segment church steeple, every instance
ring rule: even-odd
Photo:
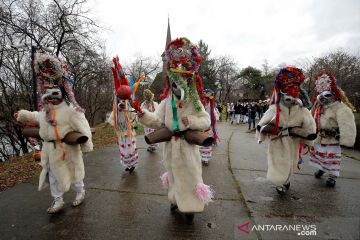
[[[171,35],[170,24],[169,15],[168,17],[168,21],[167,32],[165,49],[169,42],[170,43],[171,41]],[[164,54],[165,54],[165,50],[164,48],[164,52],[162,58],[163,56],[163,68],[162,77],[164,81],[165,81],[167,73],[167,67],[166,69],[167,62],[166,62]]]
[[[170,24],[170,20],[168,16],[168,23],[167,32],[166,43],[165,48],[167,46],[170,41],[171,43],[171,35]]]

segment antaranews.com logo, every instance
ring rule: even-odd
[[[249,222],[237,226],[237,230],[241,232],[246,234],[250,234],[252,232],[254,233],[255,231],[262,232],[293,232],[300,236],[316,236],[317,232],[317,228],[315,224],[299,224],[289,225],[275,224],[277,225],[269,224],[258,224],[253,225]]]
[[[261,238],[262,239],[275,239],[279,240],[298,239],[336,239],[359,240],[360,232],[360,217],[337,217],[301,218],[303,217],[291,218],[265,217],[255,217],[254,222],[247,218],[240,218],[242,217],[234,219],[234,239],[249,240]]]

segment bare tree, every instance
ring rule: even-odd
[[[140,86],[137,91],[136,96],[137,97],[141,98],[144,89],[150,87],[154,82],[154,87],[158,82],[161,86],[155,87],[155,89],[152,89],[155,95],[159,95],[162,89],[163,85],[161,83],[161,72],[159,73],[161,66],[162,62],[160,58],[158,59],[148,56],[144,56],[139,53],[137,53],[134,60],[125,62],[124,67],[125,72],[129,79],[136,81],[142,76],[146,79],[140,83]]]
[[[94,125],[105,120],[106,113],[111,110],[113,94],[113,82],[111,72],[111,63],[109,58],[105,54],[98,53],[90,49],[86,49],[83,51],[70,51],[66,52],[67,60],[69,71],[74,82],[74,89],[77,100],[82,107],[86,110],[85,114],[89,121],[90,125]]]
[[[131,62],[126,64],[124,67],[126,74],[135,80],[139,79],[142,76],[144,76],[146,81],[150,82],[151,83],[160,69],[160,64],[162,63],[161,59],[157,60],[151,57],[146,56],[142,56],[144,55],[138,53],[138,54],[135,55],[135,60]]]
[[[88,110],[86,114],[92,124],[100,120],[107,110],[111,108],[112,86],[110,64],[98,43],[95,37],[98,27],[95,21],[90,18],[87,10],[83,10],[87,0],[0,0],[0,98],[0,106],[2,110],[0,114],[0,158],[5,159],[28,151],[28,144],[21,134],[21,130],[13,118],[13,114],[20,108],[34,110],[35,106],[32,95],[32,79],[30,50],[32,45],[39,49],[47,49],[67,59],[70,74],[74,79],[74,86],[79,102]]]
[[[38,0],[1,0],[0,22],[12,29],[13,39],[16,39],[15,44],[31,44],[41,48],[45,47],[50,48],[58,55],[69,45],[75,45],[79,48],[91,45],[95,41],[93,37],[98,28],[97,24],[92,19],[88,17],[88,10],[83,10],[87,0],[54,0],[50,1]]]
[[[239,77],[239,70],[235,62],[232,57],[228,56],[221,56],[214,59],[215,63],[213,69],[218,85],[217,93],[220,101],[225,102],[232,101],[239,97],[239,93],[241,92],[241,88],[242,84]]]
[[[359,99],[360,91],[360,56],[352,55],[341,49],[337,49],[339,50],[332,51],[320,57],[317,57],[311,60],[306,59],[298,63],[304,71],[307,78],[306,85],[307,83],[307,90],[312,97],[314,94],[314,81],[317,75],[322,72],[328,72],[336,76],[338,81],[338,85],[345,91],[350,100],[355,106],[358,110],[360,107],[360,103]]]

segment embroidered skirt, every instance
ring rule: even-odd
[[[212,149],[211,145],[210,147],[205,147],[201,146],[199,147],[201,158],[202,161],[207,162],[210,160],[211,160],[212,154]]]
[[[118,143],[120,154],[120,162],[126,167],[130,167],[135,166],[138,162],[138,150],[136,147],[136,140],[134,136],[131,140],[128,136],[125,136],[121,138],[118,138]]]
[[[315,144],[315,146],[310,149],[311,154],[310,155],[310,165],[315,167],[334,176],[339,176],[341,159],[341,149],[340,145],[334,144]]]

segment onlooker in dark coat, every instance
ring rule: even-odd
[[[255,123],[256,113],[257,109],[256,111],[256,105],[255,103],[251,103],[253,104],[249,105],[248,112],[248,120],[249,128],[248,128],[250,131],[251,127],[251,123],[253,123],[253,128],[255,128]]]
[[[240,101],[238,101],[235,106],[234,108],[235,114],[236,124],[238,124],[239,126],[240,120],[241,109],[241,105]]]

